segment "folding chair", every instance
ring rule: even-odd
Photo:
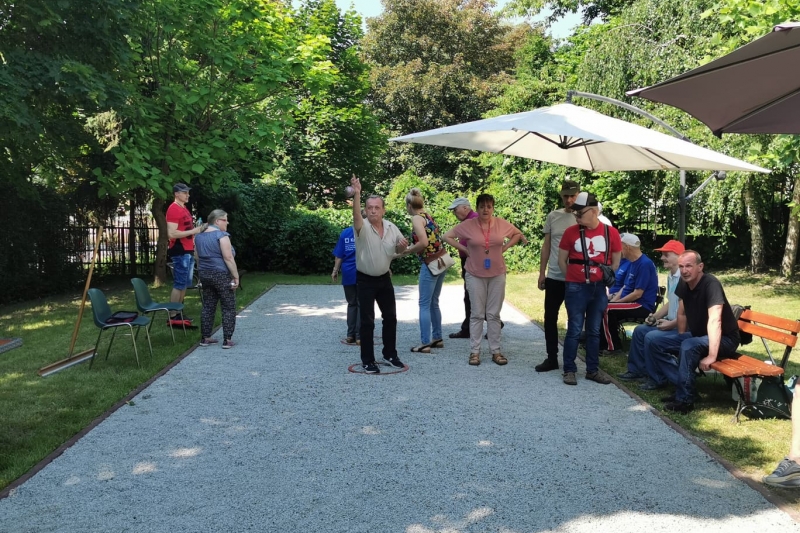
[[[153,313],[153,315],[148,326],[148,332],[155,320],[155,316],[158,311],[165,311],[167,321],[169,321],[170,315],[170,311],[183,311],[184,304],[176,302],[164,302],[162,303],[153,301],[146,284],[141,278],[132,278],[131,280],[134,290],[136,303],[138,311],[144,314]],[[168,324],[168,328],[172,334],[173,345],[175,345],[174,332],[172,327]],[[184,336],[186,336],[186,332],[185,321],[182,321]]]
[[[90,363],[91,368],[103,332],[107,329],[113,329],[112,337],[107,349],[106,360],[107,360],[118,328],[127,326],[129,328],[134,349],[137,365],[141,367],[138,356],[138,352],[133,327],[137,328],[136,335],[143,326],[146,332],[150,354],[152,359],[152,346],[150,340],[149,332],[147,327],[150,322],[149,318],[144,316],[140,316],[129,322],[121,322],[107,323],[113,314],[108,304],[107,299],[102,291],[95,288],[90,288],[88,293],[92,306],[93,318],[95,325],[100,329]]]

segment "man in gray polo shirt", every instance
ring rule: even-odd
[[[565,275],[561,271],[558,264],[559,244],[564,233],[567,228],[577,223],[571,209],[580,190],[579,184],[572,180],[565,180],[562,184],[560,195],[564,207],[553,211],[548,214],[543,231],[544,237],[541,253],[538,288],[545,291],[544,310],[544,327],[547,357],[543,362],[535,366],[536,372],[544,372],[559,369],[558,356],[559,348],[557,324],[560,309],[564,302],[565,296]]]
[[[389,364],[398,368],[404,368],[404,364],[399,360],[396,348],[396,335],[397,323],[395,294],[391,279],[390,268],[392,260],[405,254],[409,244],[395,224],[383,219],[385,208],[384,200],[378,196],[369,196],[366,201],[366,219],[362,218],[361,201],[362,188],[359,179],[353,176],[350,183],[355,192],[352,203],[353,225],[356,243],[356,280],[361,322],[360,331],[360,345],[362,364],[366,373],[373,374],[381,372],[375,361],[374,348],[375,303],[380,308],[382,319],[383,359]]]

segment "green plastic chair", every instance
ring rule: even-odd
[[[136,303],[138,311],[144,314],[153,313],[153,316],[148,327],[148,332],[155,320],[155,314],[159,311],[165,311],[166,315],[166,320],[169,321],[170,315],[170,311],[183,311],[184,307],[184,303],[172,302],[166,302],[162,303],[153,301],[146,283],[141,278],[132,278],[131,280],[134,290]],[[173,345],[176,345],[173,328],[168,324],[168,328],[172,334]],[[186,331],[185,322],[183,325],[184,336],[186,336]]]
[[[139,316],[130,322],[107,323],[113,314],[108,304],[105,294],[100,289],[92,288],[87,292],[92,305],[93,319],[96,326],[100,329],[90,363],[91,369],[100,339],[104,331],[108,329],[113,329],[112,339],[109,343],[106,355],[107,360],[118,328],[127,326],[129,328],[136,359],[138,367],[141,367],[138,356],[138,351],[136,343],[136,338],[140,329],[144,326],[147,337],[151,359],[153,354],[150,339],[148,327],[150,319],[144,316]],[[136,335],[134,335],[133,328],[136,327]]]

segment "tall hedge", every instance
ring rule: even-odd
[[[0,209],[7,223],[6,230],[0,233],[0,303],[4,304],[15,301],[25,300],[68,291],[78,287],[84,275],[77,260],[78,254],[85,250],[86,243],[75,242],[66,231],[70,216],[76,211],[70,199],[43,186],[24,184],[8,184],[8,188],[0,196]]]

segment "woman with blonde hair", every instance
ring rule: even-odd
[[[420,259],[419,290],[419,307],[420,345],[411,348],[411,352],[430,353],[431,348],[440,348],[444,346],[442,338],[442,317],[439,305],[439,298],[445,274],[433,275],[425,261],[431,256],[443,253],[444,243],[441,239],[439,227],[431,215],[424,210],[424,202],[420,188],[412,188],[406,196],[406,207],[408,212],[412,217],[412,244],[407,248],[406,253],[416,253]]]
[[[202,286],[201,338],[200,346],[207,346],[219,342],[211,336],[218,301],[221,305],[223,333],[222,349],[232,348],[235,344],[231,339],[235,328],[236,316],[236,305],[235,290],[239,284],[239,273],[234,259],[235,251],[230,240],[230,235],[227,231],[228,223],[228,214],[220,209],[215,209],[207,217],[208,226],[206,230],[195,237],[195,252],[197,256],[199,278]]]

